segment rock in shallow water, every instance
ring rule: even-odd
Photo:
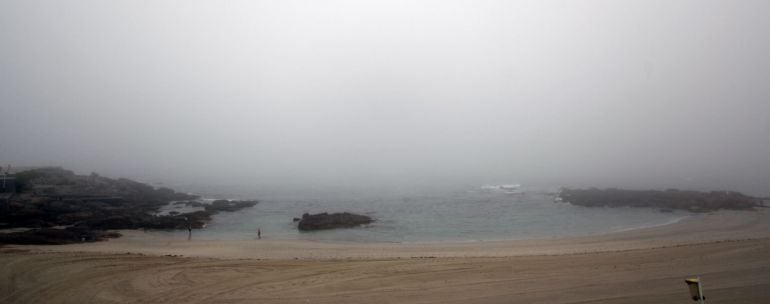
[[[367,216],[345,212],[343,213],[333,213],[331,214],[327,213],[313,214],[313,215],[305,213],[299,221],[298,224],[298,229],[302,231],[309,231],[330,229],[343,228],[350,228],[368,224],[374,221],[371,217]]]

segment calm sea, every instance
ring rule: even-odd
[[[662,212],[656,209],[638,208],[587,208],[554,201],[557,196],[555,191],[543,188],[485,186],[481,185],[462,189],[421,191],[399,191],[395,193],[368,193],[340,191],[332,192],[316,191],[262,194],[260,202],[257,206],[237,212],[218,214],[206,228],[194,231],[194,237],[200,239],[242,240],[255,239],[257,229],[261,229],[263,239],[303,240],[357,242],[440,242],[533,239],[600,234],[674,223],[690,214],[682,211]],[[304,213],[339,212],[344,211],[365,214],[377,219],[374,223],[364,227],[312,232],[299,232],[292,220]],[[244,192],[231,198],[258,197]],[[187,235],[183,232],[155,232],[162,234]],[[170,206],[168,210],[188,211]]]

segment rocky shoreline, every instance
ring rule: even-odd
[[[559,195],[559,201],[576,205],[588,207],[636,207],[657,208],[663,211],[675,209],[696,212],[706,212],[720,210],[752,210],[763,205],[763,200],[732,191],[717,191],[705,192],[671,189],[663,191],[647,190],[631,190],[611,188],[607,189],[562,189]]]
[[[109,230],[138,229],[175,230],[199,229],[205,227],[215,214],[222,212],[233,212],[258,205],[256,200],[240,201],[218,200],[209,203],[201,201],[195,195],[180,193],[168,188],[156,188],[133,180],[105,178],[97,174],[81,175],[59,168],[42,168],[15,173],[16,193],[0,196],[0,229],[16,229],[0,231],[0,244],[62,244],[97,241],[121,236]],[[648,190],[592,189],[562,189],[556,201],[587,207],[627,207],[656,208],[663,212],[682,210],[693,212],[707,212],[719,210],[752,210],[762,206],[764,200],[729,191],[715,191],[707,192],[670,190],[660,191]],[[374,219],[365,215],[346,213],[322,213],[318,214],[305,214],[300,218],[295,218],[298,230],[305,231],[356,227],[372,223]],[[160,210],[165,207],[182,205],[199,210],[182,213],[175,211],[161,214]]]
[[[32,228],[28,230],[0,234],[0,244],[61,244],[96,241],[121,235],[104,231],[120,229],[198,229],[203,227],[210,221],[212,216],[220,212],[231,212],[255,206],[258,201],[236,201],[218,200],[208,204],[197,202],[198,196],[177,192],[168,188],[157,188],[127,179],[112,179],[93,174],[87,176],[77,175],[70,171],[59,168],[43,168],[16,173],[17,193],[0,201],[0,229],[19,228]],[[170,215],[157,215],[158,209],[176,201],[185,201],[190,204],[197,203],[205,209],[199,211]]]

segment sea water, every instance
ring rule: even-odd
[[[254,207],[235,212],[223,212],[216,215],[206,228],[193,231],[195,239],[244,240],[255,239],[259,228],[263,239],[300,240],[343,242],[452,242],[500,240],[538,239],[601,234],[673,223],[689,215],[683,211],[663,212],[653,208],[604,208],[575,206],[565,202],[559,202],[557,192],[545,189],[515,185],[502,187],[483,185],[469,188],[437,191],[409,191],[390,193],[360,193],[340,191],[330,192],[317,191],[270,194],[265,197]],[[350,212],[368,215],[376,219],[372,224],[356,228],[306,232],[299,232],[293,220],[305,213],[317,213],[322,212]],[[180,232],[164,232],[168,234],[183,234]],[[179,208],[173,205],[168,208]]]

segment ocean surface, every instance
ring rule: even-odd
[[[650,208],[588,208],[557,201],[558,194],[554,189],[538,188],[515,185],[482,185],[460,189],[437,191],[406,191],[393,193],[327,192],[318,191],[264,194],[260,196],[250,195],[261,202],[254,207],[231,213],[225,212],[216,215],[206,228],[192,231],[195,239],[240,240],[256,239],[257,228],[261,230],[263,239],[302,240],[345,242],[455,242],[554,238],[558,237],[592,235],[670,224],[687,217],[690,213],[682,211],[664,212]],[[345,211],[368,215],[376,219],[373,224],[358,228],[308,232],[299,232],[292,219],[305,213],[340,212]],[[152,232],[186,239],[187,231]],[[190,208],[170,204],[164,211],[189,212]],[[215,197],[220,198],[249,198],[247,193],[230,197]],[[210,202],[213,198],[203,200]]]

